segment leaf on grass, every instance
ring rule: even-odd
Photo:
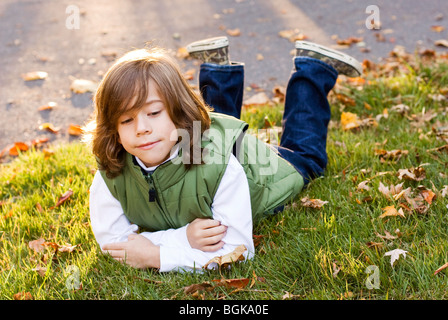
[[[397,261],[400,257],[400,255],[403,255],[404,258],[406,258],[406,253],[408,252],[401,249],[394,249],[394,250],[386,252],[384,255],[385,256],[390,256],[391,258],[391,266],[393,267],[395,261]]]
[[[405,179],[403,180],[421,181],[425,179],[426,177],[426,172],[424,168],[420,166],[419,167],[406,169],[399,169],[398,172],[398,178],[401,180]]]
[[[30,292],[20,292],[15,294],[14,293],[13,298],[15,300],[34,300],[34,299]]]
[[[349,112],[342,112],[340,121],[343,129],[345,131],[357,128],[361,125],[361,122],[356,114]]]
[[[59,206],[65,202],[73,195],[73,192],[70,188],[69,190],[65,192],[62,196],[60,196],[55,206],[51,207],[50,208],[50,209],[54,209],[54,208]]]
[[[198,296],[201,290],[202,291],[211,291],[215,288],[214,287],[210,282],[205,282],[198,284],[194,284],[187,286],[183,288],[185,294],[189,294],[194,296]]]
[[[438,268],[434,273],[434,275],[438,274],[438,273],[448,267],[448,263],[445,263],[445,264]]]
[[[385,230],[385,234],[384,236],[376,232],[376,235],[381,238],[384,239],[389,240],[393,240],[398,238],[398,236],[394,236],[390,234],[387,230]]]
[[[315,208],[319,209],[323,207],[323,205],[327,204],[329,202],[318,199],[310,199],[309,197],[305,197],[301,199],[301,202],[302,206],[306,207]]]
[[[402,209],[401,207],[398,211],[392,204],[392,206],[388,206],[382,209],[383,210],[383,214],[380,215],[379,218],[384,218],[390,216],[398,216],[405,217]]]
[[[390,185],[390,187],[387,187],[385,186],[380,182],[378,189],[383,195],[388,196],[394,196],[400,193],[403,189],[403,183],[398,184],[394,186],[395,185]]]
[[[33,71],[35,72],[30,72],[23,74],[22,75],[23,79],[26,81],[42,80],[47,78],[48,74],[47,72],[41,71]]]
[[[379,156],[381,162],[383,163],[387,161],[397,162],[402,156],[406,156],[408,154],[408,150],[403,150],[397,149],[389,151],[381,149],[376,149],[375,151],[375,155]]]
[[[14,156],[18,156],[19,152],[27,151],[29,148],[27,144],[22,142],[15,142],[13,146],[9,148],[9,155]]]
[[[249,284],[250,280],[249,278],[237,278],[235,279],[215,279],[211,281],[215,282],[218,286],[223,286],[227,288],[234,288],[241,289],[245,287]]]
[[[239,261],[243,261],[245,258],[243,254],[247,249],[244,245],[240,245],[233,251],[232,252],[222,256],[218,256],[213,258],[206,263],[203,267],[205,270],[210,264],[215,263],[217,264],[219,268],[223,267],[225,268],[231,264]]]
[[[29,248],[30,248],[35,252],[42,252],[45,248],[45,246],[43,245],[45,242],[46,241],[42,238],[39,238],[39,239],[31,241],[28,244]]]
[[[290,293],[286,291],[284,292],[286,293],[282,296],[282,300],[295,300],[301,298],[301,295],[295,295]]]

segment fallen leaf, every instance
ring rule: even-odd
[[[50,123],[43,123],[43,124],[39,126],[39,130],[44,130],[50,132],[54,134],[58,133],[60,130],[60,128],[55,127]]]
[[[382,184],[382,182],[380,182],[378,189],[383,195],[388,196],[395,196],[395,195],[400,193],[403,189],[403,183],[398,184],[394,186],[395,185],[390,185],[390,187],[387,187]]]
[[[187,286],[183,288],[185,294],[197,295],[199,291],[210,291],[214,289],[214,286],[209,282],[205,282],[198,284],[194,284]]]
[[[28,145],[22,142],[15,142],[13,146],[9,149],[9,155],[14,156],[18,156],[19,152],[27,151],[29,149]]]
[[[381,149],[376,149],[374,154],[379,156],[381,162],[383,163],[387,161],[397,162],[402,156],[406,156],[408,154],[408,150],[404,150],[396,149],[389,151]]]
[[[349,46],[355,43],[357,43],[363,41],[363,39],[362,37],[356,38],[358,37],[349,37],[345,39],[338,39],[337,42],[338,45],[344,45]]]
[[[448,47],[448,40],[442,39],[438,40],[437,39],[434,43],[434,45],[438,46],[447,47]]]
[[[356,114],[349,112],[342,112],[341,117],[341,125],[343,129],[345,131],[357,128],[361,125],[361,122]]]
[[[283,30],[278,33],[279,36],[283,38],[287,39],[291,42],[299,41],[308,39],[308,37],[302,33],[299,29],[291,29],[287,30]]]
[[[249,278],[239,278],[235,279],[217,279],[211,280],[216,283],[218,284],[216,285],[224,286],[227,288],[234,288],[241,289],[245,287],[249,284],[250,280]]]
[[[23,74],[22,75],[23,79],[26,81],[42,80],[47,78],[48,74],[47,72],[41,71],[33,71],[35,72],[30,72]]]
[[[426,177],[426,172],[424,168],[425,167],[418,166],[420,167],[405,169],[399,169],[398,172],[398,178],[401,180],[405,179],[403,180],[421,181],[425,179]]]
[[[432,190],[422,190],[421,193],[424,199],[428,204],[432,204],[433,199],[437,196],[436,195]]]
[[[28,244],[29,248],[36,252],[42,252],[45,248],[43,244],[45,243],[45,240],[43,238],[39,238],[39,239],[31,241]]]
[[[39,111],[51,110],[57,106],[57,103],[55,102],[49,102],[45,105],[43,105],[38,108],[38,112]]]
[[[228,29],[227,28],[226,33],[230,36],[236,37],[241,35],[241,33],[240,29],[236,28],[237,29]]]
[[[65,202],[69,199],[72,194],[73,196],[73,191],[70,189],[67,191],[60,197],[59,198],[55,206],[54,206],[49,209],[52,209],[59,206]]]
[[[398,236],[394,236],[390,234],[387,230],[385,230],[385,234],[384,236],[376,232],[376,235],[381,238],[384,239],[389,240],[393,240],[398,238]]]
[[[21,292],[14,294],[13,297],[14,300],[34,300],[30,292]]]
[[[323,207],[323,205],[327,204],[329,202],[318,199],[311,199],[307,197],[305,197],[301,199],[301,202],[302,206],[306,207],[315,208],[319,209]]]
[[[215,263],[217,264],[219,268],[223,267],[225,268],[231,264],[239,261],[243,261],[245,258],[243,254],[247,249],[244,245],[240,245],[233,251],[225,255],[221,256],[217,256],[208,261],[203,267],[205,270],[210,264]]]
[[[69,135],[75,136],[79,136],[82,135],[83,131],[80,125],[70,124],[68,130]]]
[[[384,218],[390,216],[398,216],[405,217],[404,214],[403,210],[401,208],[398,210],[392,205],[393,206],[388,206],[382,209],[383,210],[383,214],[380,215],[379,218]]]
[[[445,28],[443,26],[439,25],[433,25],[432,27],[431,25],[431,30],[435,32],[438,32],[439,33],[445,30]]]
[[[45,276],[47,269],[48,268],[39,265],[35,268],[31,269],[31,271],[36,271],[39,275],[43,277],[44,276]]]
[[[97,88],[98,84],[95,82],[89,80],[81,79],[75,79],[72,83],[69,89],[75,93],[78,93],[95,92]]]
[[[394,262],[400,258],[400,255],[403,255],[404,258],[406,258],[406,253],[408,252],[401,249],[394,249],[394,250],[386,252],[384,255],[385,256],[390,256],[391,258],[391,266],[393,267]]]
[[[445,263],[445,264],[438,268],[434,273],[434,275],[435,275],[441,271],[448,267],[448,263]]]
[[[269,98],[266,93],[262,92],[260,92],[256,94],[244,101],[244,106],[246,107],[258,105],[265,105],[269,103],[270,102]]]
[[[302,295],[295,295],[290,293],[286,291],[284,292],[286,293],[282,296],[282,300],[294,300],[302,297],[300,296]]]

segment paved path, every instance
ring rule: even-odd
[[[116,0],[1,0],[0,5],[0,150],[12,142],[21,141],[27,142],[38,137],[48,137],[53,141],[68,141],[73,139],[66,133],[70,123],[83,124],[92,112],[91,94],[75,94],[70,91],[70,85],[74,77],[98,81],[111,63],[109,53],[120,55],[130,49],[142,47],[149,40],[175,51],[192,41],[211,36],[226,35],[228,31],[239,32],[238,36],[229,36],[232,60],[246,62],[246,86],[253,84],[269,92],[276,85],[285,85],[292,67],[290,53],[293,48],[293,42],[279,36],[280,31],[296,29],[310,40],[332,46],[336,45],[336,38],[362,37],[364,47],[354,45],[345,51],[360,60],[367,59],[376,60],[386,57],[395,45],[403,45],[412,53],[418,45],[442,51],[447,49],[433,47],[435,40],[448,38],[448,3],[444,0],[419,1],[415,0],[382,0],[376,1],[354,0],[334,0],[326,1],[304,0],[167,0]],[[364,23],[369,16],[365,10],[369,4],[375,4],[379,9],[381,30],[368,30]],[[35,70],[47,71],[48,77],[44,80],[25,82],[20,75]],[[69,29],[73,11],[66,12],[71,4],[80,10],[79,29]],[[61,129],[58,134],[40,131],[38,126],[48,122]],[[57,102],[57,107],[50,111],[38,111],[39,107],[50,102]],[[187,70],[198,67],[191,61],[180,60],[181,65]],[[437,25],[445,27],[442,32],[435,32],[430,28]],[[385,41],[378,41],[378,35],[384,36]],[[191,81],[196,84],[197,76]]]

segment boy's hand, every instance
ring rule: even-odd
[[[227,227],[221,224],[219,221],[211,219],[203,219],[197,218],[188,225],[186,230],[187,236],[189,242],[191,247],[206,252],[212,252],[217,250],[223,247],[224,243],[222,240],[226,233]]]
[[[148,239],[141,235],[131,234],[126,242],[114,243],[105,244],[102,249],[105,253],[109,253],[114,259],[120,262],[124,262],[132,267],[144,269],[145,268],[160,268],[160,247],[155,245]]]

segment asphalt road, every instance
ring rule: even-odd
[[[265,90],[269,94],[275,85],[286,85],[292,66],[291,53],[294,43],[278,35],[280,31],[291,30],[306,36],[308,40],[331,46],[336,46],[336,40],[352,37],[362,37],[363,42],[343,50],[360,60],[369,59],[375,61],[385,58],[395,45],[403,45],[410,52],[422,47],[443,51],[447,49],[433,46],[435,40],[448,39],[448,2],[444,0],[419,1],[415,0],[376,1],[354,0],[330,0],[326,1],[304,0],[147,0],[89,0],[1,0],[0,8],[0,150],[11,143],[19,141],[27,142],[40,137],[48,137],[52,141],[68,141],[79,138],[70,136],[66,131],[70,123],[83,125],[93,111],[90,93],[76,94],[69,89],[72,81],[77,78],[99,81],[112,62],[114,55],[119,56],[132,48],[142,48],[148,40],[175,51],[192,41],[212,36],[229,35],[231,60],[246,62],[246,86],[255,85]],[[33,71],[45,71],[49,75],[45,80],[25,81],[21,75]],[[373,18],[372,13],[378,13],[381,28],[377,30],[366,28],[366,19]],[[39,126],[47,122],[60,129],[57,134],[39,130]],[[178,59],[185,71],[198,67],[192,61]],[[39,107],[55,101],[56,107],[51,110],[39,111]],[[365,11],[372,4],[377,6],[379,12]],[[433,25],[446,28],[439,32],[433,30]],[[198,83],[196,74],[190,82]],[[254,93],[247,91],[246,98]],[[79,8],[79,21],[76,13]]]

